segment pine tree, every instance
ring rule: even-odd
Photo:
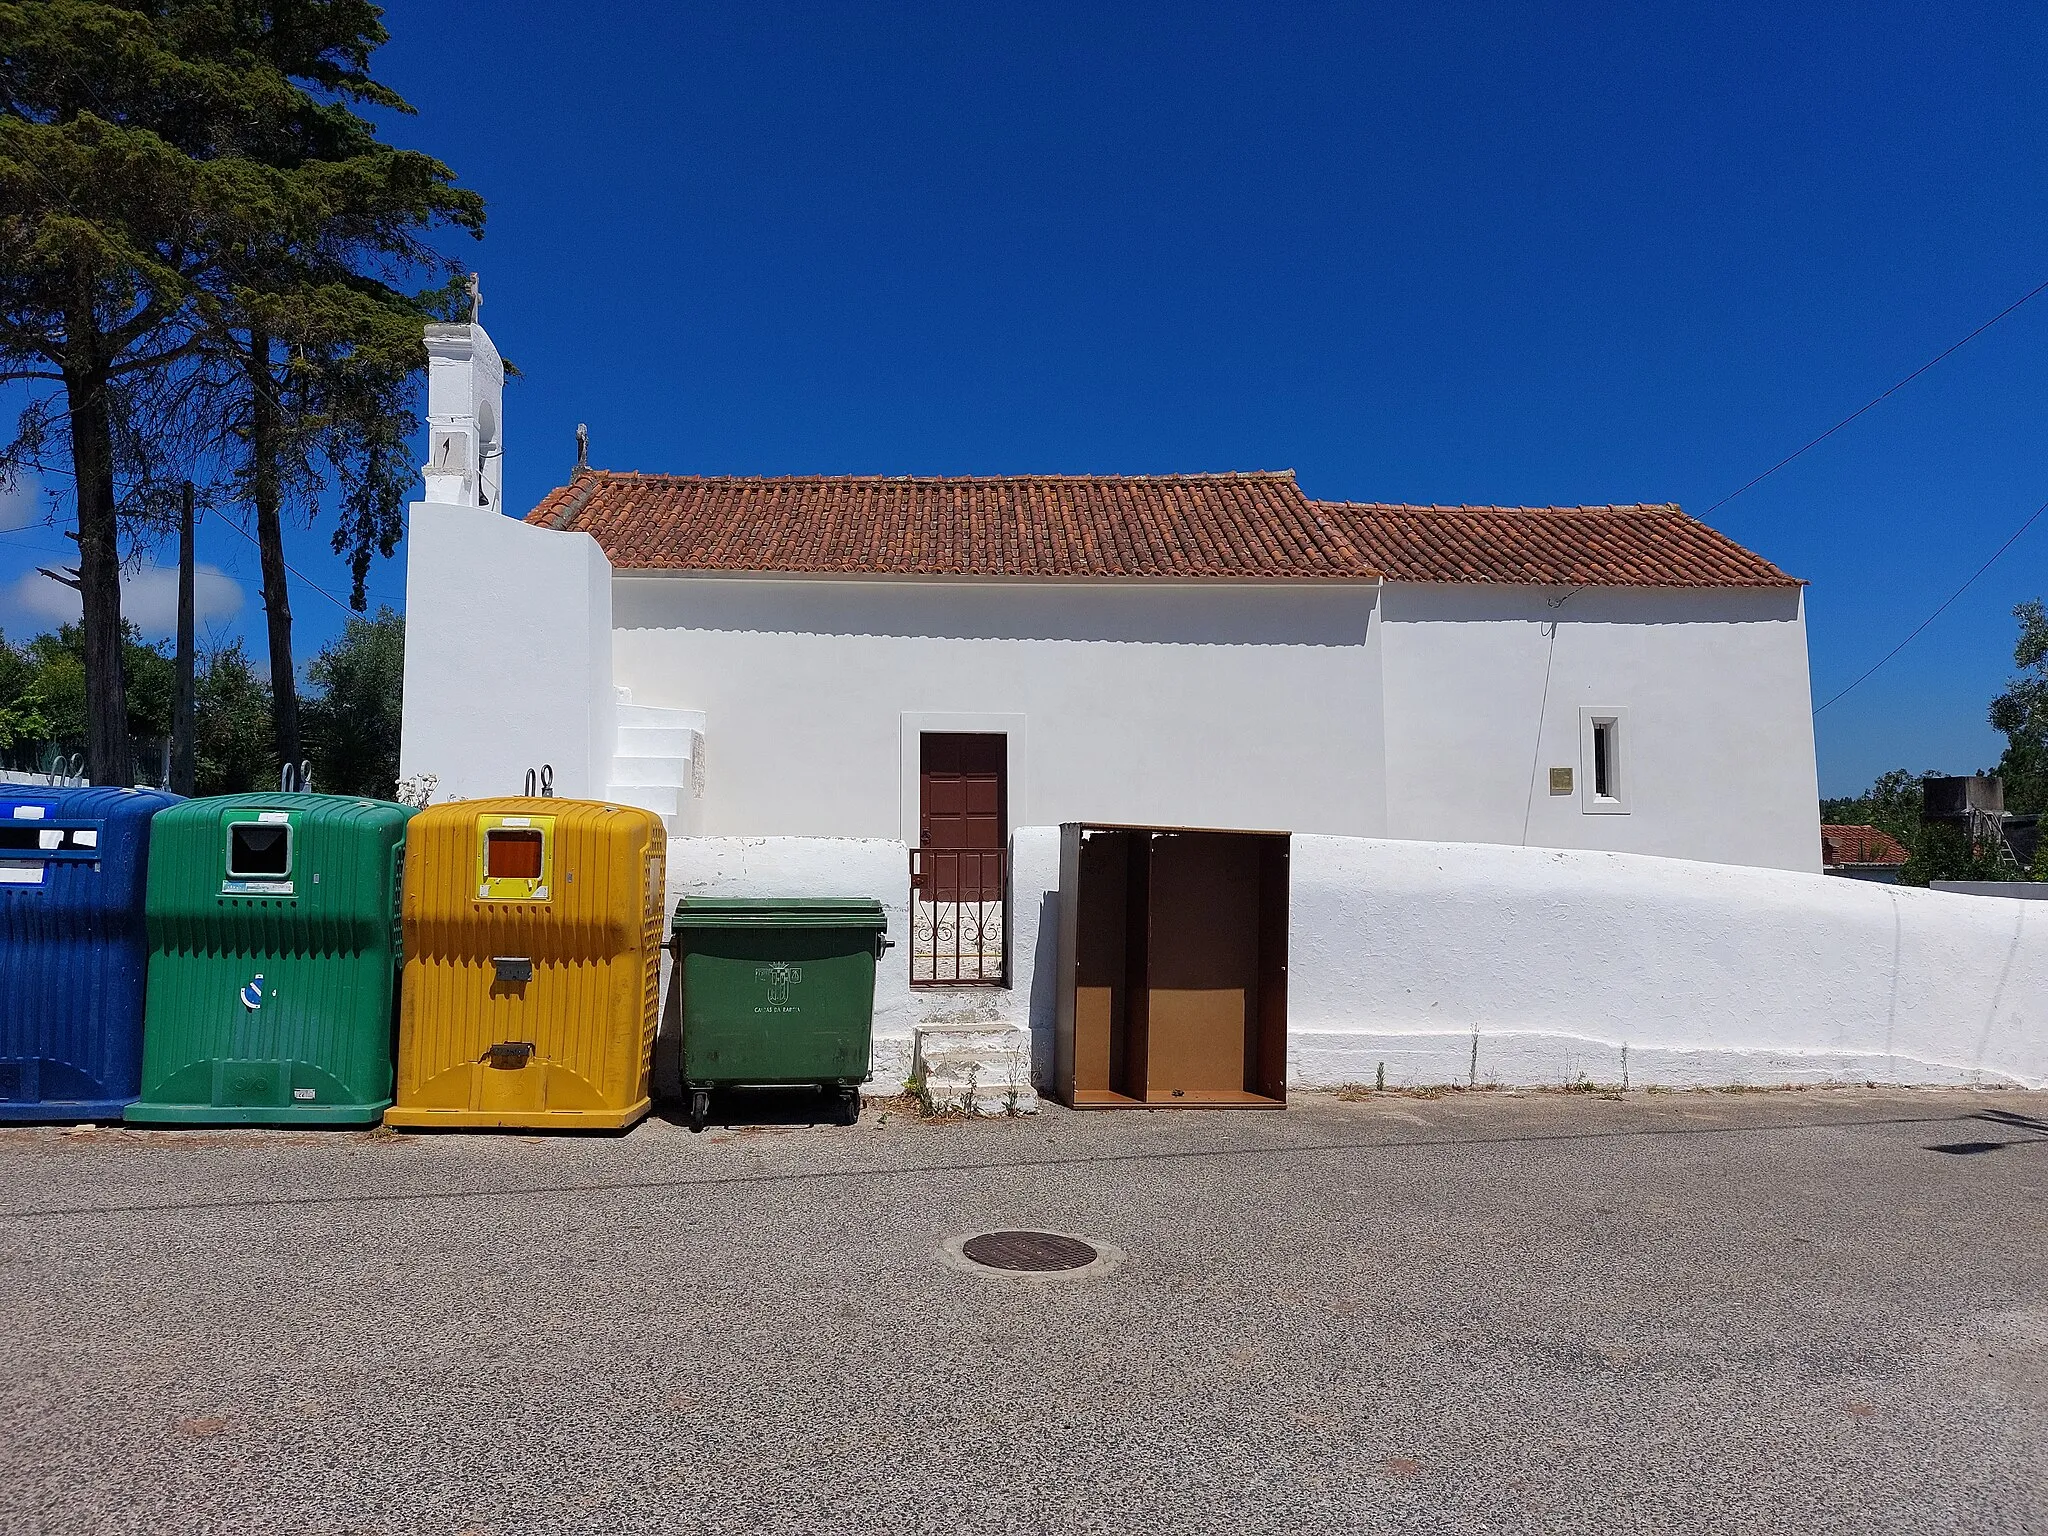
[[[483,205],[431,157],[382,145],[357,107],[410,110],[367,72],[370,54],[387,39],[376,7],[361,0],[40,0],[0,6],[0,380],[45,385],[0,461],[0,476],[39,457],[62,419],[74,481],[87,675],[89,775],[98,783],[133,782],[122,666],[119,573],[123,504],[146,500],[148,456],[160,446],[156,413],[191,388],[230,391],[241,461],[238,481],[261,545],[280,748],[295,759],[298,746],[282,524],[286,512],[315,506],[322,464],[340,479],[342,522],[336,545],[351,558],[358,604],[369,559],[395,545],[411,473],[402,448],[413,424],[405,405],[424,358],[420,321],[445,309],[450,264],[426,243],[437,224],[480,232]]]
[[[97,783],[133,783],[122,658],[119,489],[124,403],[132,387],[175,366],[194,346],[187,307],[194,277],[204,263],[198,236],[202,209],[228,195],[191,152],[241,89],[236,70],[195,64],[169,6],[44,0],[0,6],[0,379],[46,386],[23,414],[20,432],[0,460],[0,473],[39,459],[60,415],[74,481],[79,565],[68,579],[81,593],[88,702],[86,770]]]
[[[425,358],[421,323],[444,313],[457,283],[456,268],[427,241],[442,226],[482,233],[481,198],[456,186],[449,168],[425,154],[383,145],[359,106],[406,112],[411,107],[368,73],[371,54],[388,39],[375,8],[355,0],[274,0],[269,6],[234,10],[237,55],[255,56],[298,96],[298,110],[269,117],[235,144],[261,194],[247,203],[261,212],[246,224],[216,231],[216,258],[201,301],[209,352],[226,386],[240,452],[236,486],[255,526],[267,623],[275,745],[281,761],[299,762],[303,745],[293,654],[283,523],[294,512],[310,519],[331,479],[341,490],[335,548],[351,560],[353,605],[361,609],[369,560],[394,548],[414,473],[405,449],[417,421],[409,402]],[[423,291],[409,285],[424,278],[441,280]]]

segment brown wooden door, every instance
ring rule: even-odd
[[[920,837],[927,895],[940,901],[994,901],[1002,898],[1002,857],[1007,835],[1007,737],[1000,734],[928,733],[920,737]]]

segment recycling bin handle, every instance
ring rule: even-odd
[[[881,959],[888,950],[895,947],[895,941],[885,933],[877,933],[876,938],[876,958]]]

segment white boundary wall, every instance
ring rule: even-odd
[[[2048,1083],[2048,913],[2030,903],[1881,886],[1814,875],[1622,854],[1302,836],[1293,839],[1289,1075],[1296,1084],[1371,1082],[1383,1061],[1388,1084],[1566,1084],[1574,1082],[1697,1085],[1875,1081],[1899,1083]]]
[[[435,774],[435,800],[521,794],[527,769],[551,764],[558,796],[599,799],[607,793],[616,734],[612,684],[611,567],[591,536],[541,529],[484,508],[414,502],[409,513],[405,682],[400,775]]]
[[[1388,1086],[1609,1084],[1695,1086],[1848,1082],[2048,1084],[2048,907],[1778,871],[1624,854],[1299,835],[1292,840],[1289,1083],[1301,1087],[1372,1082],[1383,1063]],[[670,843],[670,901],[685,894],[873,896],[883,902],[895,941],[878,975],[874,1092],[901,1087],[918,1023],[964,1010],[992,1025],[1030,1031],[1035,1080],[1049,1083],[1057,974],[1058,828],[1029,827],[1013,834],[1012,989],[913,993],[908,984],[905,845],[884,839],[684,838]]]

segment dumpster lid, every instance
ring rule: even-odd
[[[863,927],[886,931],[888,921],[880,900],[869,898],[745,898],[685,897],[678,903],[674,917],[673,929],[791,927]]]

